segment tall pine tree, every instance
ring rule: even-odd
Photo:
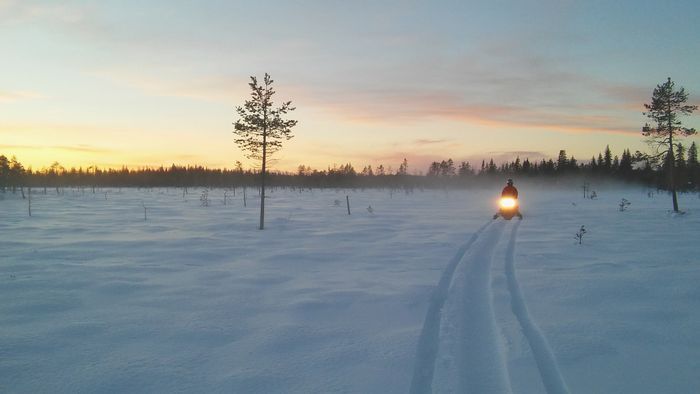
[[[666,82],[657,86],[653,92],[650,104],[644,104],[646,111],[642,113],[647,116],[653,123],[653,125],[646,123],[642,130],[642,134],[648,138],[647,142],[651,145],[658,157],[662,158],[668,181],[667,185],[671,191],[674,212],[679,212],[676,188],[675,170],[676,164],[674,150],[677,138],[696,134],[696,130],[692,128],[684,128],[679,118],[683,115],[689,115],[697,109],[697,105],[687,105],[688,94],[682,86],[679,90],[675,90],[675,84],[669,77]]]
[[[291,105],[291,101],[284,102],[280,107],[273,107],[273,97],[276,92],[272,89],[273,80],[266,72],[262,84],[259,84],[257,78],[252,75],[249,85],[252,91],[250,100],[246,100],[243,106],[236,107],[236,112],[239,117],[234,124],[234,134],[238,137],[234,140],[238,146],[247,153],[247,157],[261,161],[261,187],[260,220],[259,229],[264,230],[264,217],[265,197],[266,175],[269,156],[281,149],[283,140],[292,139],[291,128],[297,125],[297,121],[282,118],[289,112],[296,110]]]

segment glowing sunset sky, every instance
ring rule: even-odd
[[[691,103],[700,102],[700,1],[626,1],[521,0],[416,2],[412,1],[48,1],[0,0],[0,152],[37,169],[57,161],[66,166],[147,166],[193,164],[230,168],[237,159],[250,166],[233,142],[234,107],[248,98],[248,76],[270,73],[276,82],[277,100],[291,100],[297,106],[295,136],[277,155],[276,169],[293,170],[301,163],[317,168],[350,162],[358,169],[367,164],[397,167],[406,156],[411,171],[424,170],[430,161],[447,159],[479,161],[483,158],[555,157],[561,148],[585,161],[609,144],[616,155],[626,148],[645,150],[639,130],[646,120],[641,113],[654,87],[669,76],[691,93]],[[700,128],[700,115],[684,119],[687,126]]]

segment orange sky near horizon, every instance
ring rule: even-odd
[[[566,133],[543,129],[535,131],[530,126],[473,125],[451,121],[442,121],[439,126],[440,132],[422,133],[417,125],[414,139],[401,139],[402,129],[413,129],[408,126],[390,128],[381,136],[382,125],[366,125],[359,127],[347,122],[335,132],[325,137],[301,123],[293,130],[296,137],[285,143],[283,149],[274,156],[273,170],[294,171],[302,164],[319,170],[351,162],[358,170],[366,165],[392,167],[396,169],[404,158],[408,159],[412,172],[425,171],[430,162],[451,158],[458,162],[467,160],[476,166],[483,159],[493,158],[498,162],[518,157],[538,160],[544,157],[555,157],[561,147],[582,161],[606,148],[600,144],[600,135],[605,135],[605,140],[618,155],[625,148],[635,149],[640,144],[641,138],[630,133],[598,132],[598,138],[590,138],[591,130],[572,130]],[[15,156],[27,167],[39,170],[57,162],[66,167],[134,168],[179,165],[201,165],[214,168],[233,168],[236,161],[241,161],[245,168],[259,168],[259,163],[247,159],[235,144],[233,134],[222,126],[218,133],[152,132],[141,130],[105,130],[98,127],[34,125],[21,127],[15,126],[0,129],[0,155]],[[501,150],[493,150],[494,141],[503,146]],[[553,144],[542,143],[551,139]],[[418,138],[426,135],[430,138]]]

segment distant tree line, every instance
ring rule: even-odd
[[[665,175],[669,161],[656,160],[651,156],[638,152],[632,154],[628,148],[619,155],[614,155],[608,146],[604,151],[586,161],[580,161],[561,150],[557,158],[534,160],[517,158],[509,162],[496,164],[493,159],[482,161],[480,166],[475,168],[468,162],[457,163],[450,159],[432,162],[424,173],[418,171],[410,172],[408,162],[405,158],[397,170],[381,165],[376,168],[368,165],[357,171],[351,163],[319,170],[301,164],[295,173],[274,171],[268,173],[269,186],[276,187],[323,188],[393,188],[402,189],[448,187],[466,187],[483,182],[499,182],[508,177],[519,179],[563,179],[567,177],[579,177],[589,179],[612,179],[640,183],[664,189],[668,187]],[[23,193],[28,187],[49,189],[53,188],[78,187],[90,189],[101,187],[258,187],[260,171],[249,169],[245,170],[239,161],[233,169],[219,169],[200,166],[177,166],[132,169],[125,167],[118,169],[95,167],[66,169],[56,162],[49,167],[37,171],[25,167],[17,158],[0,155],[0,193],[10,192]],[[694,141],[687,149],[681,143],[676,146],[675,168],[677,189],[686,191],[700,189],[700,169],[696,145]]]
[[[427,171],[427,177],[439,177],[474,178],[500,176],[500,177],[539,178],[556,178],[575,175],[591,178],[608,178],[631,182],[638,182],[664,189],[669,188],[666,175],[669,161],[660,160],[655,157],[638,151],[633,154],[627,148],[619,155],[613,155],[610,149],[607,145],[605,150],[587,161],[579,161],[573,156],[569,157],[565,150],[560,150],[557,159],[542,159],[538,161],[522,160],[518,157],[513,161],[497,164],[491,158],[489,161],[483,160],[479,169],[475,169],[467,162],[456,163],[451,159],[431,163]],[[695,190],[700,188],[700,169],[696,145],[694,141],[688,149],[681,142],[676,145],[676,157],[674,165],[676,176],[676,187],[680,190]]]

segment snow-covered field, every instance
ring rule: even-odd
[[[32,218],[27,217],[25,200],[10,194],[0,195],[0,393],[110,392],[363,393],[449,392],[696,393],[700,391],[700,199],[695,195],[680,195],[680,204],[686,215],[669,214],[670,198],[664,194],[648,197],[646,188],[594,187],[600,198],[585,201],[579,188],[551,190],[541,185],[520,184],[524,221],[490,221],[498,190],[446,191],[426,190],[408,194],[377,190],[277,190],[269,195],[266,230],[257,231],[258,205],[251,189],[244,209],[240,190],[223,205],[223,190],[209,191],[210,207],[200,206],[200,190],[192,190],[183,198],[182,189],[116,189],[35,193],[32,197]],[[588,230],[579,246],[573,236],[582,224]],[[617,210],[621,197],[633,203],[626,212]],[[353,215],[346,213],[345,196],[349,194]]]

